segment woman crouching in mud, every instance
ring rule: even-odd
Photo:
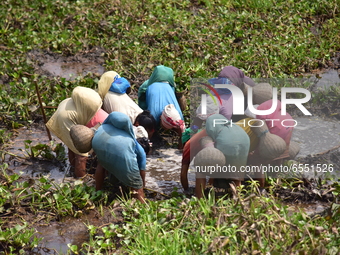
[[[132,124],[130,119],[126,114],[118,112],[112,112],[103,123],[96,131],[92,140],[92,147],[97,156],[98,163],[95,175],[96,189],[98,190],[102,189],[106,172],[118,179],[121,183],[130,188],[133,197],[136,198],[143,203],[145,203],[145,196],[143,190],[145,186],[146,154],[149,150],[148,143],[142,146],[136,139],[134,133]]]

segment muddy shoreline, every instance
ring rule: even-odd
[[[297,158],[298,163],[311,165],[324,164],[335,166],[333,176],[325,174],[300,175],[292,176],[288,179],[276,179],[278,183],[273,191],[277,200],[287,204],[291,211],[302,210],[312,217],[319,215],[325,216],[332,204],[339,199],[331,192],[334,190],[333,183],[330,179],[339,180],[340,172],[340,132],[337,128],[332,129],[332,125],[340,126],[340,101],[326,100],[322,102],[311,102],[306,105],[309,111],[320,119],[319,123],[318,136],[324,135],[322,122],[330,135],[326,137],[336,143],[328,147],[318,148],[310,154],[311,148],[318,147],[318,142],[314,142],[314,146],[306,143],[307,152]],[[88,231],[85,224],[91,224],[97,227],[112,223],[124,224],[121,203],[117,202],[101,211],[96,208],[85,212],[78,218],[68,217],[60,218],[48,212],[42,212],[37,216],[25,205],[18,205],[15,210],[1,216],[8,220],[7,226],[12,227],[23,219],[37,230],[37,237],[43,237],[44,239],[40,246],[34,250],[35,254],[65,254],[68,249],[67,243],[71,243],[81,247],[82,243],[88,241]],[[82,183],[90,186],[94,185],[93,175],[96,163],[95,159],[89,160],[88,166],[89,174],[81,180],[74,179],[69,172],[69,167],[67,161],[55,160],[49,160],[40,157],[36,158],[30,157],[30,147],[39,144],[50,144],[41,113],[37,110],[32,116],[32,124],[18,129],[13,129],[3,123],[0,123],[7,131],[13,133],[8,143],[2,145],[1,151],[2,163],[8,164],[7,174],[17,173],[22,175],[18,181],[27,181],[33,183],[42,176],[46,176],[57,183]],[[179,177],[181,164],[182,152],[177,149],[171,133],[162,133],[163,139],[147,159],[147,180],[145,192],[146,196],[149,200],[159,201],[178,196],[190,198],[193,194],[195,175],[193,171],[189,171],[189,192],[184,192],[181,186]],[[96,50],[84,56],[74,56],[70,59],[61,56],[44,52],[32,52],[29,56],[38,74],[45,75],[52,77],[57,76],[67,79],[73,79],[78,75],[94,75],[98,77],[104,72],[102,54],[101,50]],[[107,187],[111,191],[110,201],[122,196],[121,189],[117,188]],[[132,82],[135,89],[130,96],[136,97],[136,87],[148,77],[136,77]],[[292,108],[288,110],[294,118],[303,118],[301,111]],[[321,78],[315,78],[314,85],[309,88],[315,96],[323,91],[314,92]],[[220,196],[228,194],[229,190],[215,189],[216,194]],[[303,128],[310,128],[307,122],[302,125],[299,135],[306,133]],[[53,137],[53,146],[61,142],[58,138]],[[329,70],[315,72],[320,77]],[[303,136],[292,138],[304,143]],[[317,141],[312,135],[304,139]],[[27,139],[32,142],[28,146]],[[116,215],[111,215],[113,210]],[[84,73],[84,68],[88,70]],[[266,188],[270,188],[269,183]]]
[[[23,219],[36,229],[36,236],[44,238],[40,245],[33,250],[38,254],[65,254],[68,249],[67,243],[81,247],[82,243],[87,242],[89,237],[86,225],[90,224],[99,227],[110,223],[125,224],[121,206],[118,201],[112,206],[105,208],[103,213],[96,208],[88,211],[84,211],[82,216],[77,218],[71,217],[59,218],[47,212],[43,212],[39,215],[33,214],[27,206],[18,206],[12,214],[5,215],[9,223],[8,227],[15,225]],[[35,181],[42,176],[48,176],[52,180],[58,183],[65,182],[74,183],[79,181],[67,174],[68,168],[67,164],[54,160],[28,158],[25,151],[24,141],[28,139],[33,140],[32,145],[39,143],[49,144],[48,136],[41,120],[29,127],[20,129],[12,138],[11,142],[2,149],[12,153],[4,155],[5,162],[9,164],[8,173],[24,173],[19,181]],[[180,196],[190,198],[193,194],[195,174],[189,171],[189,192],[183,192],[179,180],[181,153],[172,143],[171,135],[165,134],[165,138],[161,147],[154,150],[147,160],[147,180],[145,192],[147,199],[156,201],[165,200],[175,196]],[[332,183],[326,182],[327,176],[317,176],[310,178],[303,176],[296,176],[286,184],[282,181],[282,185],[276,185],[273,191],[277,200],[287,205],[292,213],[301,210],[311,217],[325,216],[336,199],[332,192],[333,188]],[[310,155],[297,159],[304,164],[318,164],[322,163],[333,164],[336,172],[340,174],[340,148],[335,148],[327,151],[323,151],[318,154]],[[90,186],[94,185],[93,175],[90,174],[80,182]],[[122,196],[121,190],[116,187],[115,192],[111,192],[110,201]],[[215,188],[216,196],[222,196],[230,191]],[[117,249],[119,249],[119,240],[117,240]],[[114,191],[111,186],[109,191]],[[56,139],[55,143],[61,142]],[[115,216],[111,215],[114,210]]]

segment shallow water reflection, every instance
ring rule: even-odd
[[[35,254],[67,254],[68,249],[69,249],[67,244],[78,245],[76,246],[81,247],[81,244],[88,240],[89,237],[87,228],[80,219],[69,218],[60,223],[55,222],[48,225],[36,227],[37,232],[36,236],[43,239],[40,244],[40,247],[44,247],[45,249],[37,248],[32,251],[37,253]]]
[[[303,211],[301,212],[305,213],[310,216],[318,214],[324,214],[329,207],[330,209],[330,207],[329,203],[326,203],[319,202],[315,203],[307,203],[291,204],[287,204],[288,208],[289,206],[289,211],[294,212],[298,212]]]
[[[154,152],[153,155],[149,155],[147,159],[147,167],[146,182],[146,186],[151,189],[167,194],[171,193],[176,187],[179,191],[183,191],[180,182],[181,163],[182,157],[182,151],[172,148],[165,149],[159,149]],[[189,185],[193,185],[195,180],[195,174],[191,171],[188,176],[189,181]]]
[[[36,161],[28,162],[26,159],[24,140],[32,140],[32,146],[39,143],[46,144],[49,142],[45,129],[31,129],[23,128],[19,130],[18,135],[6,149],[10,154],[5,155],[5,161],[9,164],[9,168],[18,173],[21,172],[30,178],[38,177],[41,175],[47,175],[52,179],[58,183],[66,181],[75,181],[75,179],[70,177],[65,177],[65,168],[63,171],[59,166],[47,161]],[[169,195],[176,187],[180,193],[183,192],[180,182],[180,178],[182,151],[172,148],[162,148],[154,151],[153,154],[147,157],[147,165],[146,184],[147,188]],[[68,248],[67,244],[74,244],[80,247],[82,243],[88,240],[88,233],[84,221],[72,218],[61,222],[53,223],[46,225],[37,226],[37,236],[44,238],[40,246],[35,250],[35,254],[67,254]],[[295,130],[294,139],[302,144],[301,156],[322,151],[330,148],[340,142],[331,135],[340,133],[339,127],[329,121],[329,123],[315,117],[311,119],[299,119],[300,127]],[[290,204],[288,209],[292,212],[302,211],[309,215],[321,213],[327,209],[328,204],[317,203],[315,204]],[[193,170],[189,170],[188,180],[190,186],[194,186],[195,178],[195,174]],[[320,138],[321,134],[317,136],[310,134],[308,135],[306,130],[313,129],[314,134],[322,131],[322,139],[329,140],[321,144]],[[89,222],[93,223],[96,218],[89,218]],[[54,137],[56,143],[60,143],[60,140]],[[321,146],[312,146],[311,144],[317,145]],[[312,119],[313,124],[309,123]],[[329,127],[325,129],[325,125]]]

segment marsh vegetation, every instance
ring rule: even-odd
[[[223,66],[232,65],[242,69],[249,76],[255,78],[295,78],[313,76],[317,79],[329,68],[337,70],[340,65],[340,18],[338,1],[314,0],[310,1],[236,0],[137,1],[133,0],[95,1],[5,0],[0,3],[0,66],[0,254],[236,254],[338,254],[340,245],[339,232],[340,209],[339,200],[340,186],[338,177],[326,176],[322,178],[306,179],[299,176],[289,179],[268,179],[267,197],[260,195],[255,183],[249,182],[236,192],[222,196],[217,189],[207,190],[207,199],[199,200],[176,189],[165,196],[148,190],[148,203],[143,205],[118,193],[113,197],[109,190],[98,192],[86,181],[57,183],[46,177],[26,178],[15,172],[8,162],[17,157],[6,150],[20,128],[44,123],[37,95],[38,87],[47,119],[51,116],[60,102],[69,96],[74,87],[83,86],[95,89],[101,74],[106,70],[113,70],[130,80],[133,90],[131,95],[136,95],[138,88],[149,76],[155,66],[162,64],[173,68],[178,92],[187,92],[193,77],[215,77]],[[79,221],[82,239],[77,242],[67,242],[68,248],[61,251],[48,248],[38,231],[45,225],[61,224]],[[66,161],[64,147],[55,143],[33,144],[29,140],[24,143],[22,161],[38,165],[43,161],[64,165]],[[339,120],[340,116],[340,89],[335,86],[323,91],[315,91],[311,86],[312,98],[308,106],[312,113]],[[326,153],[301,159],[301,162],[332,163],[340,171],[340,151],[336,149]],[[324,211],[308,214],[303,210],[289,210],[288,203],[307,203],[324,203]]]

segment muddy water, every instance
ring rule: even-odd
[[[152,154],[154,155],[149,155],[147,159],[147,165],[146,186],[151,189],[167,194],[170,194],[173,190],[183,191],[180,182],[181,161],[182,157],[182,151],[172,148],[165,149],[159,149]],[[194,185],[195,178],[195,174],[193,171],[189,171],[188,179],[189,181],[189,185]]]
[[[102,49],[96,47],[89,51],[85,55],[81,54],[76,54],[76,55],[67,57],[60,54],[56,54],[51,52],[44,52],[33,50],[28,53],[28,60],[35,68],[37,73],[54,77],[59,77],[64,78],[68,80],[73,80],[80,76],[85,76],[90,73],[93,73],[99,76],[105,72],[105,69],[103,65],[105,62],[103,55],[106,52]]]
[[[288,211],[292,213],[298,212],[302,212],[308,214],[306,215],[313,216],[317,214],[322,215],[323,215],[326,213],[328,208],[330,208],[330,205],[327,203],[323,203],[319,202],[321,203],[308,203],[290,204],[286,204],[288,207]]]
[[[40,247],[33,250],[36,254],[67,254],[68,248],[67,244],[79,245],[77,246],[81,248],[81,244],[88,240],[88,232],[87,228],[84,223],[81,219],[76,219],[72,218],[70,219],[66,219],[62,222],[54,222],[50,224],[43,225],[36,227],[37,232],[36,236],[43,239],[40,243]],[[39,248],[43,247],[44,249]]]
[[[315,154],[323,152],[340,145],[340,125],[339,121],[335,121],[325,120],[319,117],[315,116],[309,116],[307,117],[299,117],[293,118],[297,121],[297,125],[294,130],[292,140],[298,142],[300,145],[301,149],[297,157],[304,157],[310,154]]]
[[[68,80],[74,80],[76,77],[81,76],[86,76],[89,72],[101,74],[104,73],[104,68],[100,65],[96,63],[92,62],[84,63],[76,63],[54,62],[48,62],[50,63],[45,63],[41,68],[46,71],[50,73],[54,76],[58,76],[64,78]]]
[[[46,144],[50,143],[45,128],[40,128],[30,129],[26,128],[22,128],[18,131],[18,135],[5,150],[9,153],[5,157],[10,169],[25,176],[32,178],[44,175],[59,183],[68,181],[72,182],[76,180],[71,177],[67,177],[65,170],[68,167],[42,160],[32,161],[25,160],[26,155],[24,140],[31,140],[33,146],[39,143]],[[172,148],[159,148],[147,157],[147,167],[146,184],[147,188],[168,195],[177,188],[179,193],[183,192],[180,182],[180,173],[182,153],[180,150]],[[339,145],[340,127],[339,123],[322,119],[315,116],[310,117],[296,118],[298,125],[294,131],[293,140],[300,143],[301,149],[300,153],[297,157],[303,157],[307,155],[319,153]],[[67,244],[75,244],[79,246],[85,241],[87,241],[88,235],[83,221],[78,219],[71,219],[64,222],[54,223],[47,226],[42,225],[37,228],[37,236],[45,238],[40,248],[36,250],[36,254],[66,254],[68,249]],[[308,214],[313,214],[324,211],[327,205],[319,204],[299,204],[297,205],[289,205],[289,210],[293,211],[302,210]],[[193,170],[189,170],[189,186],[194,187],[195,174]],[[59,139],[53,137],[54,143],[60,143]],[[57,253],[50,253],[53,251]]]
[[[23,127],[16,132],[17,136],[8,146],[5,150],[9,153],[5,155],[5,162],[9,163],[9,168],[13,170],[16,173],[32,178],[43,176],[47,176],[51,179],[59,183],[65,180],[65,165],[63,165],[58,162],[54,163],[50,161],[38,160],[31,160],[29,161],[24,159],[30,154],[29,149],[25,149],[25,141],[29,140],[33,142],[29,146],[34,146],[38,144],[50,144],[51,142],[49,140],[45,129],[41,128],[29,128]],[[58,138],[54,137],[52,142],[56,144],[61,142]]]
[[[101,213],[94,211],[90,211],[89,214],[85,215],[78,219],[72,218],[65,218],[60,221],[47,224],[41,224],[36,227],[36,236],[43,239],[38,247],[33,250],[34,254],[38,255],[57,254],[68,254],[68,244],[77,245],[79,249],[85,241],[86,242],[89,240],[88,225],[99,226],[113,224],[123,221],[121,214],[119,205],[113,205],[112,210],[104,209]],[[112,213],[113,210],[116,213]]]
[[[325,154],[329,151],[334,152],[340,152],[340,125],[339,121],[331,120],[325,120],[317,116],[308,116],[295,118],[297,125],[293,132],[292,140],[300,144],[300,151],[296,158],[297,159]],[[306,170],[301,174],[307,178],[316,178],[314,177],[323,178],[330,175],[336,178],[340,178],[340,165],[322,161],[324,160],[316,160],[309,166],[304,165]]]
[[[315,90],[326,90],[333,86],[338,86],[340,85],[339,70],[334,70],[330,69],[332,70],[327,70],[327,71],[321,74],[321,78],[317,80]]]

